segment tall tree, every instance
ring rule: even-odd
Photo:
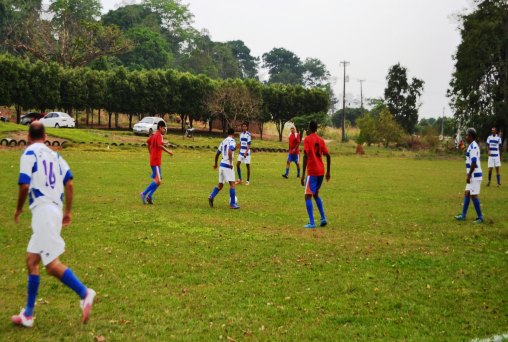
[[[418,113],[419,105],[418,101],[423,91],[424,82],[421,80],[413,77],[410,84],[407,78],[407,69],[398,63],[390,68],[387,77],[387,86],[384,93],[385,101],[389,111],[393,116],[397,123],[408,133],[413,133],[418,120]]]
[[[257,79],[257,74],[258,72],[257,67],[259,62],[259,58],[251,56],[251,51],[245,44],[242,40],[235,40],[233,41],[228,41],[227,44],[231,47],[234,58],[235,57],[239,64],[241,72],[241,78],[246,79],[250,78]]]
[[[134,48],[118,57],[127,68],[139,70],[144,69],[166,68],[171,66],[173,58],[169,45],[160,33],[152,31],[146,27],[140,26],[136,26],[126,31],[125,35],[133,44]]]
[[[300,58],[292,52],[283,48],[273,48],[271,51],[262,55],[263,63],[263,67],[267,68],[270,75],[269,83],[298,84],[303,84],[303,67]]]
[[[452,77],[448,94],[451,100],[451,104],[455,111],[455,116],[461,124],[476,127],[482,135],[487,135],[491,126],[496,126],[502,129],[506,133],[508,129],[508,0],[475,0],[476,7],[473,12],[460,16],[461,24],[460,31],[462,40],[455,55],[455,70]]]
[[[330,73],[327,69],[324,63],[320,60],[316,58],[307,58],[302,66],[303,70],[303,78],[304,86],[309,87],[323,87],[329,83]]]

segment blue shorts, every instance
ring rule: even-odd
[[[152,173],[151,178],[154,179],[156,178],[156,175],[159,175],[159,179],[162,180],[161,166],[151,166],[152,170]]]
[[[288,157],[287,162],[289,163],[294,162],[298,164],[299,162],[299,154],[288,154]]]
[[[322,184],[324,177],[325,176],[307,176],[305,184],[305,194],[308,195],[313,195],[317,194]]]

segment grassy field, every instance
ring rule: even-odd
[[[43,340],[91,341],[103,338],[107,341],[144,340],[207,341],[309,340],[330,341],[358,340],[465,341],[508,332],[508,187],[482,187],[481,198],[487,224],[473,226],[474,209],[471,205],[467,223],[458,223],[452,219],[461,209],[465,177],[463,158],[417,158],[413,155],[368,152],[367,156],[357,157],[335,147],[332,157],[332,179],[322,187],[322,196],[330,225],[324,229],[308,230],[301,228],[307,221],[302,189],[292,168],[289,181],[282,178],[286,155],[282,153],[256,153],[253,157],[252,186],[238,186],[237,193],[241,210],[234,211],[227,209],[227,189],[217,196],[215,209],[208,208],[207,197],[217,181],[217,172],[212,169],[213,152],[177,149],[173,158],[164,157],[162,170],[166,181],[157,193],[154,206],[142,206],[137,194],[149,183],[148,155],[143,148],[130,149],[76,146],[61,151],[75,174],[75,206],[72,226],[62,231],[68,249],[62,258],[86,284],[95,289],[98,295],[90,323],[84,326],[79,323],[80,313],[77,296],[54,279],[43,273],[36,309],[36,323],[32,331],[12,327],[9,319],[25,302],[26,285],[25,248],[31,235],[28,207],[18,227],[12,218],[15,209],[20,150],[0,149],[0,195],[2,227],[0,231],[0,340],[24,341]]]

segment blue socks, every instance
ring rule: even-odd
[[[500,185],[501,184],[500,179],[500,175],[497,175],[497,183]]]
[[[289,168],[286,168],[285,175],[288,176],[289,174]]]
[[[30,274],[28,277],[27,296],[27,301],[24,314],[28,317],[33,315],[34,308],[40,282],[40,276],[38,275],[34,275]]]
[[[213,198],[212,199],[218,194],[220,190],[219,191],[218,187],[215,187],[211,193],[209,198]]]
[[[482,210],[481,212],[480,202],[478,198],[473,198],[472,200],[476,211],[478,216],[478,218],[483,219]]]
[[[86,297],[87,289],[81,282],[74,274],[70,268],[67,268],[67,269],[62,276],[60,280],[63,283],[70,288],[79,295],[82,300]]]
[[[242,180],[241,171],[241,170],[240,166],[237,166],[238,179],[241,180]]]
[[[314,219],[313,210],[312,197],[311,199],[307,199],[305,200],[306,204],[307,211],[309,218],[309,223],[313,225],[315,224]]]
[[[145,197],[149,194],[153,194],[153,193],[157,188],[157,186],[155,182],[152,182],[145,190],[143,193],[143,194]]]
[[[234,188],[230,189],[230,205],[232,206],[236,204],[235,201],[236,193]]]
[[[149,191],[148,195],[149,197],[153,197],[154,192],[158,189],[159,185],[157,185],[156,186],[155,182],[152,183],[155,184],[155,186]]]
[[[466,196],[464,198],[463,210],[462,213],[462,217],[465,218],[467,213],[470,202],[470,197]]]
[[[326,220],[325,213],[324,214],[324,209],[322,201],[320,197],[316,197],[318,198],[315,198],[315,201],[321,216],[321,220]]]
[[[299,179],[300,175],[300,169],[301,168],[297,167],[297,176]]]

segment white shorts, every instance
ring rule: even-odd
[[[60,235],[62,227],[62,219],[63,215],[61,210],[56,206],[52,204],[47,204],[43,205],[39,205],[32,209],[32,227],[33,233],[27,247],[27,253],[39,254],[45,267],[47,265],[60,256],[65,250],[65,243]]]
[[[490,157],[489,155],[488,160],[488,168],[499,167],[501,166],[500,158],[499,156],[495,157]]]
[[[244,157],[243,154],[239,154],[237,161],[241,162],[245,164],[250,164],[251,162],[251,157],[250,153],[246,156],[248,157]]]
[[[481,184],[482,180],[470,180],[470,183],[466,185],[465,191],[469,191],[470,193],[470,195],[479,195],[480,193]]]
[[[219,183],[223,183],[222,184],[229,182],[234,182],[235,180],[235,174],[233,169],[228,168],[224,167],[220,167],[219,170]]]

